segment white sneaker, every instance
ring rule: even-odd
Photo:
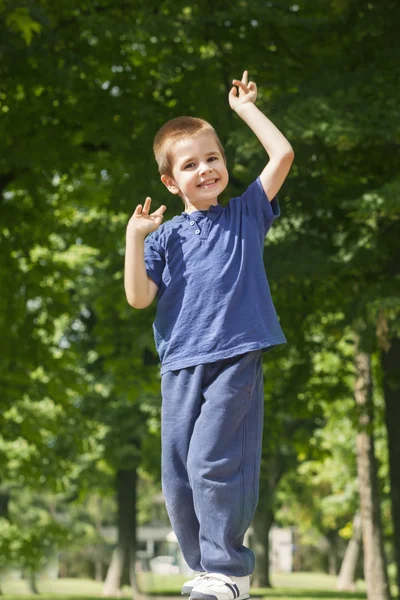
[[[231,576],[215,573],[206,573],[195,586],[192,590],[191,595],[191,600],[245,600],[249,598],[250,582],[250,576],[238,577]]]
[[[181,590],[181,595],[191,595],[192,590],[195,586],[195,585],[200,583],[203,577],[207,575],[207,573],[205,572],[198,572],[194,578],[185,582],[182,587]]]

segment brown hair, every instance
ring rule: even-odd
[[[194,136],[202,132],[211,132],[215,136],[218,147],[226,164],[225,152],[222,145],[215,130],[210,123],[200,118],[185,116],[181,116],[168,121],[159,129],[154,138],[153,149],[160,175],[167,175],[172,176],[172,150],[174,143],[182,139]]]

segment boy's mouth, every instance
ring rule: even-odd
[[[214,186],[219,180],[214,178],[215,179],[210,179],[206,181],[200,183],[197,187],[204,188],[206,188]]]

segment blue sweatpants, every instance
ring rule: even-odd
[[[258,499],[263,417],[263,394],[262,351],[255,351],[232,358],[175,371],[166,372],[162,377],[162,485],[170,520],[186,561],[193,570],[223,573],[229,576],[244,576],[253,573],[255,559],[252,551],[243,545],[244,535],[252,520]]]

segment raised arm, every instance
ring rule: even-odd
[[[126,246],[124,279],[125,291],[128,303],[133,307],[138,309],[145,308],[151,304],[155,297],[158,289],[154,281],[147,275],[144,258],[144,241],[147,235],[158,228],[163,219],[163,214],[166,210],[166,206],[161,206],[154,212],[149,214],[151,202],[151,198],[146,198],[144,205],[138,205],[128,223],[126,235]]]
[[[244,71],[243,76],[241,81],[236,79],[233,80],[233,86],[229,94],[229,102],[231,107],[244,121],[252,130],[260,141],[269,156],[269,161],[260,175],[261,182],[264,190],[270,202],[280,189],[288,174],[294,158],[294,153],[293,149],[288,141],[275,125],[256,107],[255,102],[257,95],[257,86],[253,81],[248,82],[248,72]]]

